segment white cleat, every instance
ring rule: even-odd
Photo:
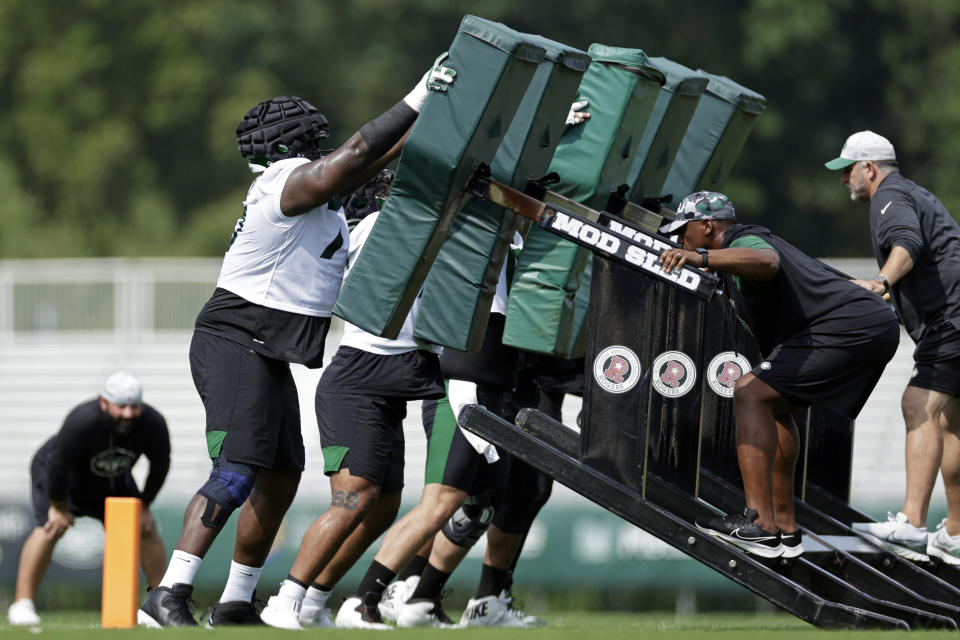
[[[11,604],[8,610],[8,622],[14,626],[29,626],[41,624],[41,619],[36,612],[34,604],[31,599],[22,599]]]
[[[399,612],[402,607],[407,601],[415,590],[420,580],[419,576],[413,575],[401,581],[396,581],[390,584],[385,591],[378,606],[382,619],[388,622],[396,623]]]
[[[335,626],[339,628],[383,630],[387,630],[392,627],[382,622],[378,608],[379,598],[374,592],[368,592],[362,600],[359,596],[351,596],[344,601],[336,616]]]
[[[397,626],[403,628],[429,627],[447,629],[461,628],[444,613],[439,600],[420,600],[406,602],[401,608],[397,618]]]
[[[471,599],[468,603],[461,618],[460,625],[464,627],[492,627],[515,628],[532,628],[542,626],[546,623],[535,616],[529,615],[512,606],[512,597],[503,592],[498,596],[492,595],[476,599]]]
[[[335,625],[331,616],[331,610],[325,607],[321,607],[313,605],[302,604],[299,615],[299,622],[304,627],[327,628],[333,628]]]
[[[302,630],[303,628],[300,622],[301,603],[293,598],[282,596],[278,594],[270,597],[266,606],[260,613],[261,620],[266,624],[272,627],[291,630]]]

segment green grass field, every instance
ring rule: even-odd
[[[455,640],[469,640],[505,637],[520,637],[531,640],[563,639],[598,640],[643,637],[661,639],[684,638],[709,638],[713,640],[758,640],[770,638],[783,639],[797,637],[822,639],[841,638],[946,638],[946,632],[827,631],[818,629],[787,614],[773,613],[755,614],[751,613],[731,614],[707,613],[681,617],[666,612],[633,614],[582,612],[571,611],[544,615],[550,626],[528,630],[488,629],[442,630],[425,629],[407,630],[396,629],[386,632],[314,629],[299,634],[334,639],[384,638],[384,634],[394,640],[410,640],[428,637],[451,637]],[[162,634],[164,640],[199,637],[210,634],[225,635],[238,639],[274,640],[289,637],[292,632],[266,628],[184,629],[154,631],[140,628],[128,630],[103,630],[99,628],[99,614],[94,612],[44,613],[43,627],[21,628],[0,625],[3,640],[10,640],[40,636],[76,639],[104,638],[112,640],[126,638],[148,638]]]

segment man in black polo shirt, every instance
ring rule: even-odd
[[[875,539],[879,544],[907,558],[924,560],[931,554],[952,565],[960,565],[960,228],[935,195],[899,174],[894,147],[886,138],[870,131],[862,131],[849,136],[838,158],[826,163],[827,169],[842,170],[841,181],[849,188],[851,199],[869,202],[871,236],[879,271],[874,280],[854,281],[867,290],[892,301],[903,325],[916,344],[913,373],[900,401],[906,427],[906,494],[902,511],[882,523],[854,523],[853,528]],[[943,474],[949,516],[941,522],[935,534],[926,534],[928,509],[938,470]]]
[[[858,414],[898,345],[899,331],[895,315],[883,301],[818,260],[813,259],[763,227],[736,224],[734,207],[722,193],[698,192],[685,197],[678,209],[678,219],[660,229],[663,233],[678,234],[683,249],[666,249],[659,259],[667,273],[686,264],[717,270],[735,311],[756,338],[764,360],[737,381],[734,393],[734,412],[737,428],[737,453],[747,502],[745,512],[721,518],[698,518],[696,524],[703,531],[754,554],[769,557],[794,557],[803,551],[794,513],[793,492],[799,437],[791,415],[797,408],[816,403],[853,419]]]
[[[33,604],[33,598],[50,562],[55,545],[78,516],[89,516],[103,521],[105,497],[139,497],[143,503],[141,522],[141,564],[148,586],[155,587],[159,584],[166,561],[166,551],[148,508],[163,485],[170,463],[170,442],[165,420],[154,408],[142,402],[142,387],[134,375],[120,370],[108,378],[99,396],[75,407],[67,416],[59,432],[48,440],[34,456],[31,466],[34,511],[37,526],[28,537],[21,553],[14,601],[7,614],[12,625],[31,625],[41,623]],[[151,465],[142,492],[137,486],[130,471],[141,455],[145,455]]]

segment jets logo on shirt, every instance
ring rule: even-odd
[[[623,393],[633,388],[639,380],[641,371],[638,358],[633,351],[626,347],[617,345],[604,349],[596,356],[593,366],[593,373],[598,386],[611,393]]]
[[[732,398],[736,381],[745,373],[750,370],[750,365],[745,357],[733,351],[726,351],[718,354],[710,361],[706,373],[709,386],[720,397]]]
[[[693,360],[683,352],[675,351],[668,351],[659,355],[654,361],[652,368],[652,383],[657,392],[668,398],[678,398],[688,393],[694,386],[696,379],[696,370]]]
[[[90,468],[93,473],[102,477],[115,477],[123,475],[129,471],[138,456],[134,452],[118,447],[100,452],[90,459]]]

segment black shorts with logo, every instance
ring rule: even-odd
[[[47,461],[39,455],[35,455],[31,463],[32,497],[34,515],[37,526],[41,526],[47,522],[50,502],[47,478],[48,474]],[[86,516],[95,518],[103,522],[105,515],[105,503],[106,495],[83,493],[81,487],[71,487],[76,490],[68,493],[66,497],[67,509],[76,516]],[[133,497],[140,498],[141,494],[131,474],[127,473],[123,476],[116,478],[116,483],[110,494],[111,497]]]
[[[222,457],[231,462],[242,463],[273,470],[303,470],[305,457],[302,437],[299,404],[296,386],[288,363],[263,356],[231,340],[201,331],[195,331],[191,342],[189,356],[194,383],[206,410],[206,436],[210,458]]]
[[[406,414],[406,403],[411,400],[443,396],[443,387],[437,355],[423,350],[416,350],[394,355],[375,354],[351,347],[341,346],[324,372],[317,386],[315,404],[324,463],[324,473],[329,475],[346,468],[351,475],[365,478],[379,485],[383,493],[397,493],[403,488],[404,454],[405,443],[402,424]]]
[[[769,385],[782,395],[800,406],[822,405],[850,418],[856,418],[880,377],[886,365],[896,352],[900,335],[899,326],[892,315],[887,319],[884,314],[875,317],[879,324],[862,328],[870,337],[866,340],[863,333],[845,336],[841,333],[830,333],[824,325],[819,333],[807,333],[797,334],[778,344],[752,372],[758,378]]]
[[[960,330],[948,322],[939,327],[926,330],[916,346],[914,353],[914,368],[909,385],[941,392],[960,397]]]

